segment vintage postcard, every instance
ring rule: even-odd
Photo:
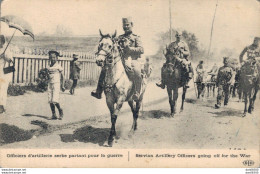
[[[0,23],[0,159],[0,166],[4,168],[48,168],[73,167],[77,168],[100,167],[176,167],[255,168],[259,167],[259,124],[260,48],[260,0],[80,0],[1,0]]]

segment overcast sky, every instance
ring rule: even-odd
[[[158,47],[155,40],[158,33],[167,31],[169,28],[169,0],[74,0],[5,0],[2,5],[2,16],[10,14],[19,16],[28,21],[31,25],[35,34],[44,32],[49,33],[54,33],[57,25],[61,24],[71,29],[74,35],[97,35],[99,27],[105,33],[112,33],[116,29],[119,34],[123,34],[121,18],[131,16],[134,23],[134,32],[142,37],[145,49],[147,55],[155,53]],[[256,0],[219,0],[214,27],[212,49],[219,51],[225,48],[234,49],[237,54],[240,53],[244,46],[250,44],[255,36],[260,36],[260,3]],[[217,0],[171,0],[172,4],[172,24],[174,28],[185,29],[196,34],[199,40],[199,44],[203,47],[208,48],[212,20]],[[2,32],[8,33],[9,29],[2,23]]]

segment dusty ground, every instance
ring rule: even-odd
[[[116,128],[118,136],[112,148],[194,148],[198,149],[248,148],[259,148],[259,118],[257,112],[259,116],[260,111],[257,107],[259,104],[259,96],[257,99],[255,113],[242,118],[243,103],[239,103],[236,98],[230,100],[229,105],[218,110],[214,109],[216,99],[212,97],[197,100],[193,89],[189,89],[183,112],[178,114],[173,118],[168,115],[170,110],[166,91],[155,87],[154,83],[150,83],[146,91],[144,103],[140,118],[138,120],[138,129],[132,137],[128,136],[132,123],[132,115],[127,104],[124,104],[122,111],[117,120]],[[77,89],[75,96],[69,95],[68,91],[61,94],[61,101],[64,112],[64,118],[62,121],[58,120],[50,120],[51,114],[47,100],[47,93],[28,93],[22,96],[12,97],[8,97],[8,104],[7,113],[1,115],[0,126],[1,148],[104,148],[109,134],[110,124],[110,119],[109,112],[105,103],[105,99],[99,100],[90,97],[90,92],[94,87]],[[180,106],[180,96],[179,98],[178,109]]]

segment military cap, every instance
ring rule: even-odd
[[[254,40],[260,41],[260,37],[255,37]]]
[[[199,63],[201,64],[205,61],[202,60],[200,60]]]
[[[226,62],[230,61],[229,60],[229,57],[223,57],[223,61]]]
[[[132,23],[132,18],[130,17],[126,17],[128,18],[122,18],[122,22],[125,23]]]
[[[52,50],[48,52],[49,55],[54,53],[55,55],[59,57],[60,56],[59,52],[55,51],[56,50]]]
[[[182,36],[181,35],[177,30],[175,36],[178,37]]]
[[[0,35],[0,40],[2,44],[5,44],[5,39],[4,35]]]
[[[73,58],[76,59],[78,59],[78,54],[73,54]]]

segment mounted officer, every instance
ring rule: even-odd
[[[229,91],[232,78],[233,74],[233,70],[232,69],[228,64],[229,59],[228,57],[224,57],[223,60],[224,66],[220,67],[217,75],[216,86],[218,87],[217,104],[215,104],[215,108],[217,109],[220,108],[221,104],[221,100],[222,100],[224,94],[224,105],[227,105],[228,103],[229,95]]]
[[[156,83],[157,86],[162,88],[163,90],[165,87],[165,77],[167,72],[166,71],[166,67],[168,63],[174,63],[171,61],[177,61],[181,62],[182,65],[185,72],[184,75],[185,87],[188,88],[189,86],[187,85],[190,79],[192,78],[193,74],[193,70],[191,64],[191,63],[188,59],[189,54],[190,56],[190,52],[188,46],[185,42],[181,40],[181,34],[178,33],[180,32],[176,32],[175,37],[176,37],[176,41],[171,43],[166,50],[169,51],[174,55],[175,55],[175,59],[171,60],[167,59],[163,66],[161,70],[161,81],[160,83]]]
[[[259,45],[260,37],[255,37],[253,43],[252,45],[251,43],[251,45],[244,48],[239,57],[240,63],[243,64],[244,60],[243,62],[243,58],[245,54],[246,52],[247,54],[247,60],[250,61],[256,61],[255,58],[258,57],[259,59],[260,55],[260,49]]]
[[[125,65],[125,68],[133,72],[133,82],[135,86],[135,94],[133,95],[133,99],[136,100],[139,98],[141,89],[142,81],[141,70],[141,66],[138,60],[144,52],[144,51],[140,37],[132,32],[133,24],[132,20],[129,16],[128,18],[124,18],[122,19],[124,34],[119,36],[118,38],[118,42],[121,48],[123,61]],[[103,91],[103,83],[105,76],[105,71],[106,70],[102,69],[99,79],[97,89],[91,93],[92,96],[97,98],[100,99]]]

